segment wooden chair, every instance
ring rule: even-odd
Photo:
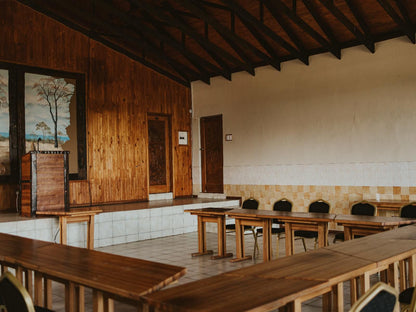
[[[314,201],[309,204],[308,212],[321,213],[329,213],[330,209],[330,204],[326,201],[322,199],[317,199],[319,200]],[[307,251],[305,240],[307,238],[313,238],[315,239],[314,248],[316,248],[318,237],[318,231],[298,230],[294,232],[295,237],[299,237],[303,240],[302,241],[305,251]]]
[[[279,250],[279,243],[280,235],[284,233],[285,231],[284,224],[285,223],[277,220],[278,219],[273,219],[272,223],[274,224],[272,225],[278,225],[278,227],[272,227],[271,231],[273,236],[273,234],[277,234],[277,240],[276,255],[278,258]],[[273,204],[273,210],[276,211],[291,211],[292,209],[293,203],[289,200],[285,198],[281,198]],[[263,229],[259,227],[256,231],[256,237],[263,234]]]
[[[39,307],[35,307],[29,294],[27,290],[23,286],[17,279],[16,277],[9,272],[5,272],[0,279],[0,311],[15,312],[52,312],[45,308]]]
[[[362,201],[354,203],[353,203],[351,207],[351,215],[358,215],[373,216],[377,215],[377,210],[376,206],[366,201]],[[345,240],[343,231],[342,233],[337,233],[334,238],[333,243],[337,241],[343,241]]]
[[[256,199],[251,197],[243,201],[242,206],[243,209],[252,209],[257,210],[259,206],[259,201]],[[244,231],[250,231],[252,234],[254,238],[254,245],[253,258],[255,258],[256,253],[256,249],[259,254],[259,249],[255,232],[255,228],[251,226],[244,226]],[[226,224],[226,231],[229,232],[235,232],[236,228],[235,227],[235,223],[231,223],[233,224]]]
[[[362,311],[371,312],[393,312],[398,302],[398,298],[396,290],[392,287],[382,282],[379,282],[372,287],[361,297],[354,303],[349,312],[358,312]]]

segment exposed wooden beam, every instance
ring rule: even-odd
[[[308,59],[299,51],[289,43],[285,40],[264,24],[257,19],[246,10],[233,0],[220,0],[231,8],[236,11],[240,18],[245,20],[253,25],[289,52],[306,64],[308,64]]]
[[[409,39],[412,43],[415,43],[415,29],[399,16],[399,15],[393,8],[389,2],[390,1],[384,0],[377,0],[380,5],[393,20],[400,28],[403,32]]]
[[[371,53],[375,53],[375,47],[374,43],[369,40],[365,36],[344,14],[334,5],[332,1],[326,0],[319,0],[331,13],[331,14],[339,20],[357,39],[358,40],[364,44]]]
[[[329,50],[335,57],[339,58],[340,54],[340,49],[334,47],[323,37],[308,24],[293,11],[289,8],[280,0],[272,0],[274,1],[266,0],[271,5],[275,4],[279,11],[280,10],[296,24],[302,29],[310,36],[323,46],[325,48]]]
[[[305,5],[311,14],[314,19],[330,41],[330,44],[333,50],[333,54],[339,59],[341,59],[341,49],[340,45],[338,41],[327,22],[322,18],[317,9],[315,5],[309,0],[303,0],[304,5]]]
[[[223,37],[228,44],[239,56],[243,60],[247,67],[246,70],[249,73],[254,76],[255,72],[252,62],[247,55],[243,48],[253,48],[261,53],[262,52],[253,47],[253,46],[238,36],[234,33],[228,28],[220,23],[216,18],[212,16],[202,7],[187,0],[178,0],[177,2],[190,11],[194,14],[199,16],[202,20],[210,25],[219,35]],[[262,54],[262,59],[269,57]]]
[[[244,64],[239,60],[220,47],[219,47],[207,40],[207,38],[193,30],[190,26],[185,23],[182,18],[174,14],[166,14],[162,11],[160,7],[156,6],[152,3],[149,3],[145,1],[137,0],[131,0],[131,2],[141,9],[152,15],[158,19],[168,23],[169,24],[185,33],[207,51],[207,52],[222,69],[221,75],[223,75],[226,79],[231,80],[231,71],[228,64],[223,60],[225,59],[234,64],[238,66],[244,66]]]
[[[370,30],[365,20],[360,12],[358,7],[356,5],[353,0],[345,0],[349,8],[360,25],[360,26],[363,31],[365,36],[369,42],[372,46],[375,46],[375,41],[372,37],[370,33]]]
[[[280,24],[283,29],[287,34],[290,38],[292,42],[296,45],[305,62],[306,65],[309,65],[309,56],[300,38],[296,35],[288,21],[284,18],[280,12],[280,10],[273,6],[273,4],[269,2],[271,1],[266,1],[260,0],[261,2],[265,4],[265,5],[276,21],[276,22]]]
[[[205,21],[209,23],[219,34],[223,36],[227,41],[241,57],[245,57],[241,53],[243,48],[250,51],[265,62],[274,66],[279,67],[279,63],[272,59],[266,54],[259,50],[246,40],[235,34],[229,29],[223,25],[213,16],[209,14],[201,7],[195,3],[190,0],[175,0],[183,6],[199,16]],[[251,62],[247,57],[244,62],[249,62],[251,65]],[[254,67],[251,74],[254,75]]]

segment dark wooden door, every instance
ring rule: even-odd
[[[168,116],[158,115],[148,115],[148,136],[149,174],[149,194],[171,192],[171,162],[170,139],[170,125]]]
[[[201,167],[202,175],[202,191],[209,193],[223,193],[223,143],[222,138],[223,134],[222,123],[222,115],[215,115],[217,116],[202,117],[200,121],[201,129],[201,155],[202,169]]]

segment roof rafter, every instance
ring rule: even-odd
[[[333,54],[339,59],[341,59],[341,48],[339,43],[332,31],[330,27],[327,23],[319,14],[314,4],[309,0],[303,0],[304,5],[305,5],[311,14],[312,16],[319,26],[324,32],[330,41],[333,50]]]
[[[333,48],[329,42],[317,32],[308,24],[301,18],[284,4],[281,0],[274,0],[273,3],[281,10],[296,24],[301,28],[310,36],[313,38],[325,48],[327,48],[335,57],[339,58],[340,54],[340,49]],[[270,0],[267,0],[267,2],[272,3]]]
[[[412,43],[415,43],[415,29],[399,16],[399,15],[393,8],[390,3],[386,0],[377,0],[378,2],[385,11],[394,21],[400,28],[403,32],[409,39]]]
[[[240,18],[245,20],[251,23],[262,32],[265,34],[290,53],[292,53],[297,56],[300,60],[306,64],[309,62],[304,58],[298,50],[285,40],[264,24],[257,19],[242,7],[232,0],[220,0],[227,4],[231,8],[235,10],[240,17]]]
[[[319,0],[331,13],[334,16],[355,36],[358,40],[364,44],[371,53],[375,53],[375,47],[374,42],[371,42],[344,14],[344,13],[337,8],[332,1],[326,0]]]
[[[280,67],[279,62],[277,62],[245,40],[240,37],[234,33],[229,29],[221,24],[216,18],[206,12],[203,8],[189,0],[177,0],[179,3],[192,12],[202,17],[202,19],[208,23],[231,44],[234,49],[239,48],[239,49],[243,48],[249,50],[264,61],[276,67]],[[252,73],[254,76],[254,67]]]
[[[212,43],[203,36],[199,34],[187,25],[183,20],[183,19],[173,13],[171,14],[166,14],[161,12],[161,8],[152,4],[147,3],[146,1],[134,0],[129,0],[141,9],[146,11],[147,13],[157,17],[160,20],[164,21],[177,28],[186,34],[194,40],[200,45],[205,48],[207,52],[217,63],[222,69],[221,75],[223,75],[226,79],[231,80],[231,71],[228,65],[224,59],[229,60],[227,61],[243,66],[245,65],[239,60],[220,47],[219,47]]]

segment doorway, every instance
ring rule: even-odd
[[[222,138],[223,134],[222,121],[222,115],[217,115],[213,116],[203,117],[200,119],[201,137],[201,165],[202,187],[202,192],[207,193],[223,193],[223,142]]]
[[[170,120],[169,116],[162,115],[148,114],[148,148],[149,170],[149,194],[164,193],[171,192],[172,188],[171,177],[172,177],[171,168],[171,159]]]

